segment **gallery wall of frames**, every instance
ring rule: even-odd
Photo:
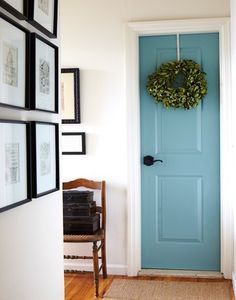
[[[1,11],[0,16],[0,106],[11,110],[40,111],[46,114],[58,114],[58,48],[53,41],[57,36],[58,0],[0,0]],[[19,120],[0,119],[0,188],[1,192],[0,201],[0,212],[4,211],[28,202],[39,197],[59,190],[59,124],[52,122],[43,122],[39,120],[24,121],[20,117]],[[22,21],[17,23],[16,18]]]

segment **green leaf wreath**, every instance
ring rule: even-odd
[[[199,103],[207,93],[207,82],[205,78],[205,73],[201,70],[201,66],[197,63],[192,60],[182,60],[178,61],[173,61],[163,64],[152,74],[148,76],[147,90],[150,95],[153,96],[156,102],[162,102],[165,107],[182,108],[187,109],[187,110],[197,106]],[[176,86],[176,82],[178,77],[182,77],[182,83]]]

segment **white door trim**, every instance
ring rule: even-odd
[[[127,112],[128,163],[128,250],[128,276],[136,276],[141,268],[141,201],[140,142],[139,92],[139,51],[138,40],[139,36],[184,33],[192,33],[219,32],[220,62],[220,148],[221,153],[220,158],[220,162],[221,174],[220,178],[221,192],[221,271],[226,278],[231,278],[233,262],[233,225],[232,210],[233,212],[232,189],[233,186],[230,181],[232,172],[232,147],[233,139],[231,109],[232,104],[231,95],[230,52],[230,23],[229,18],[213,18],[209,19],[202,19],[167,21],[141,22],[131,22],[126,25],[126,90]]]

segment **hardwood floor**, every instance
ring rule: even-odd
[[[110,276],[106,279],[100,278],[100,298],[96,298],[94,295],[94,286],[93,277],[92,273],[81,274],[75,273],[76,274],[65,273],[65,300],[87,300],[102,299],[102,295],[104,295],[107,289],[108,289],[114,278],[126,278],[127,280],[132,279],[140,280],[145,279],[155,280],[170,281],[189,281],[216,282],[227,281],[224,279],[218,279],[188,278],[184,277],[162,276],[155,277],[141,276],[137,277],[115,276]],[[235,300],[232,286],[231,281],[229,281],[230,285],[231,300]]]
[[[94,295],[94,286],[93,275],[89,273],[90,274],[79,274],[75,273],[77,274],[65,274],[65,300],[87,300],[98,299],[102,299],[101,297],[97,298]],[[99,292],[101,296],[103,295],[111,283],[114,277],[115,276],[108,276],[108,278],[104,279],[100,276],[99,283]]]

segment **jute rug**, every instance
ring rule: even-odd
[[[185,282],[148,280],[134,280],[114,279],[109,289],[105,294],[104,299],[111,300],[123,300],[121,299],[130,300],[196,300],[230,300],[230,283],[226,281],[227,282]]]

